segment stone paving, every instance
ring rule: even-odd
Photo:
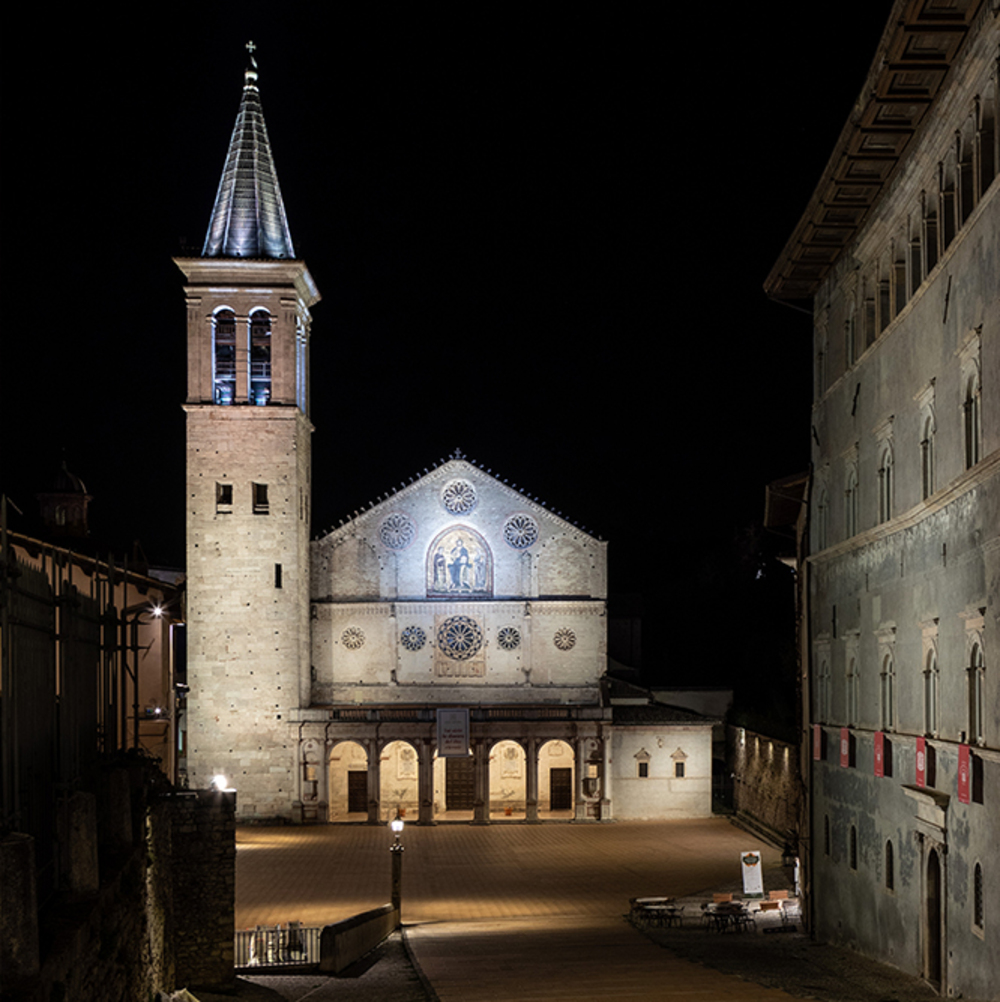
[[[814,945],[800,934],[720,936],[694,926],[642,934],[625,920],[629,897],[656,893],[685,898],[694,916],[714,889],[739,889],[739,850],[762,850],[768,890],[783,886],[777,851],[719,818],[675,822],[625,822],[613,824],[407,826],[404,836],[403,913],[405,936],[419,969],[413,967],[397,935],[347,977],[259,976],[243,980],[237,997],[253,1002],[477,1002],[483,1000],[585,999],[785,1002],[792,997],[825,999],[829,1002],[919,1002],[936,997],[925,984],[847,952]],[[362,826],[321,826],[302,828],[243,828],[238,831],[237,928],[298,920],[308,925],[335,921],[384,902],[389,895],[391,837],[387,829]],[[198,995],[200,1002],[221,1002],[223,996]]]

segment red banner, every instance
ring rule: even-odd
[[[874,736],[874,773],[876,777],[884,777],[884,732],[876,732]]]
[[[926,739],[923,737],[918,737],[916,741],[916,783],[917,787],[924,788],[926,784]]]
[[[818,724],[814,724],[813,729],[813,760],[822,760],[822,727]]]
[[[958,798],[960,802],[966,804],[970,803],[970,773],[971,769],[970,750],[968,744],[959,744],[958,773]]]
[[[843,767],[849,767],[850,763],[850,733],[849,728],[843,727],[840,732],[840,765]]]

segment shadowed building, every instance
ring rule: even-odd
[[[1000,896],[996,843],[1000,777],[997,593],[1000,580],[1000,199],[998,192],[997,80],[1000,27],[995,3],[964,0],[950,4],[896,2],[867,80],[803,218],[766,282],[767,293],[778,299],[813,301],[815,370],[807,559],[802,566],[805,764],[811,807],[808,888],[816,933],[925,977],[946,994],[994,998],[1000,981],[1000,926],[990,909]]]
[[[237,787],[239,816],[307,820],[382,819],[400,809],[428,823],[441,814],[484,822],[492,815],[537,820],[541,814],[570,818],[701,816],[711,813],[711,721],[693,712],[653,704],[648,693],[602,699],[601,680],[606,668],[606,544],[457,452],[311,544],[309,538],[311,480],[308,355],[311,309],[320,295],[291,242],[259,101],[256,69],[251,67],[202,256],[176,260],[187,279],[188,333],[187,464],[187,570],[190,697],[187,770],[191,786],[206,786],[221,772]]]

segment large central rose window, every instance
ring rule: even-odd
[[[464,661],[478,653],[482,647],[483,637],[480,627],[472,618],[465,616],[454,616],[442,623],[437,632],[437,646],[446,656],[454,660]]]

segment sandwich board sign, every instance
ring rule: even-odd
[[[752,898],[763,897],[764,893],[761,853],[754,851],[741,852],[741,864],[744,896]]]

